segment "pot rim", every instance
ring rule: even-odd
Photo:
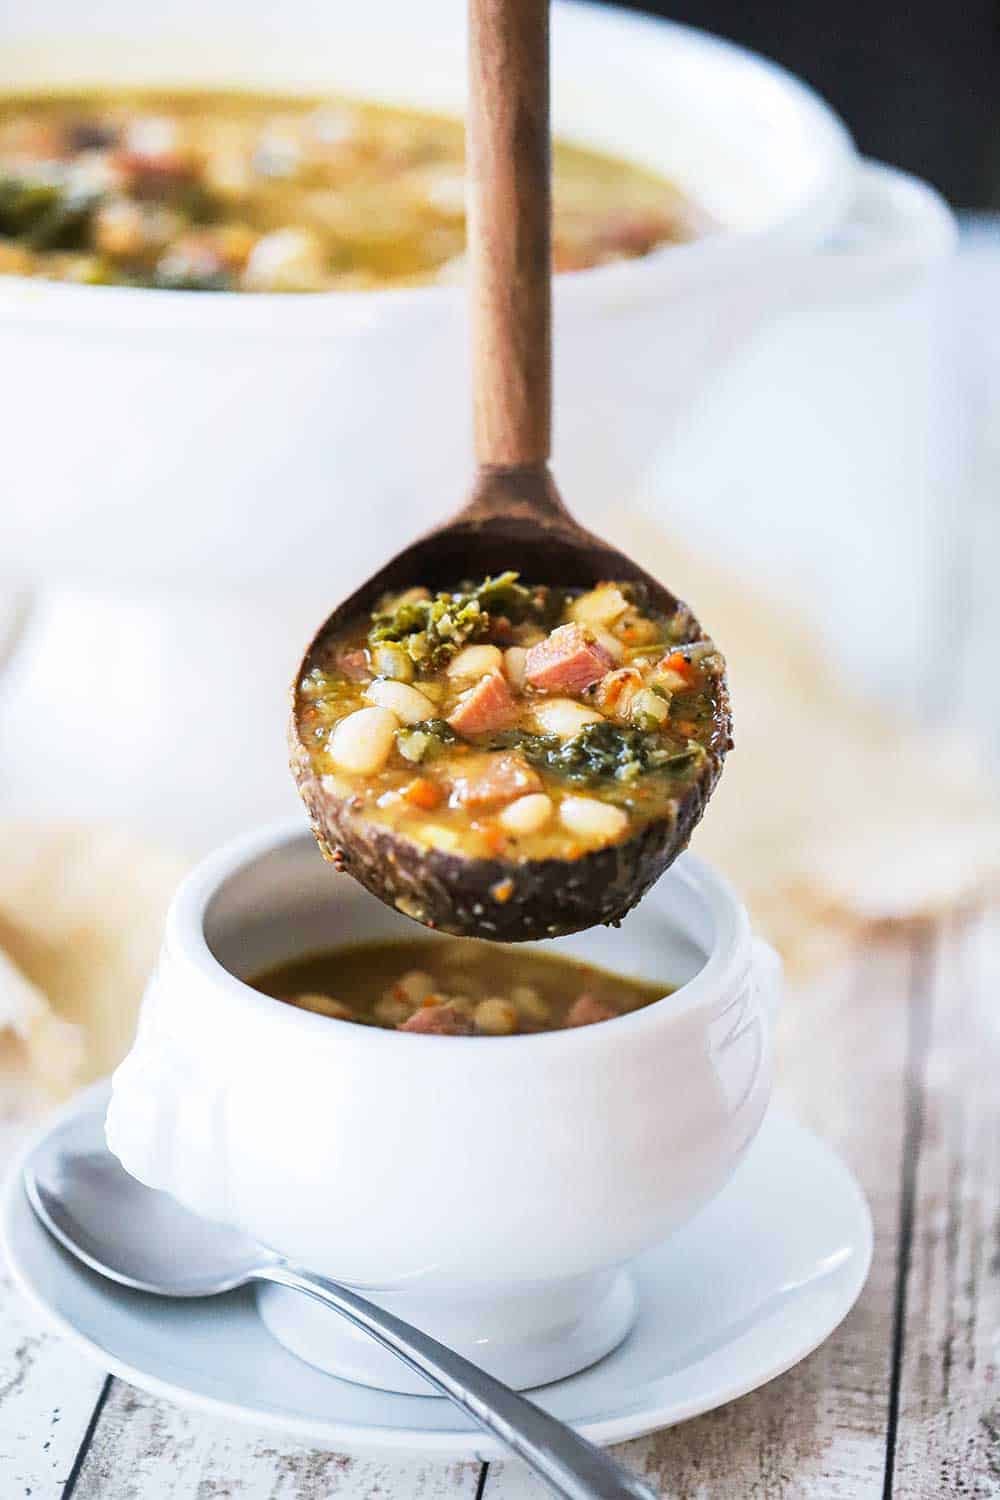
[[[818,166],[811,185],[790,208],[760,230],[725,230],[685,244],[669,245],[636,259],[558,275],[554,284],[556,311],[598,312],[707,281],[714,287],[739,269],[755,267],[762,259],[820,245],[844,218],[850,203],[860,158],[844,122],[820,95],[787,69],[748,49],[696,28],[650,16],[619,11],[591,0],[556,0],[562,24],[605,27],[659,47],[741,74],[769,101],[780,95],[795,115]],[[465,293],[461,284],[301,294],[170,291],[116,286],[83,286],[18,276],[0,276],[0,317],[22,321],[102,327],[119,333],[149,328],[181,336],[210,329],[227,333],[317,341],[336,333],[356,335],[379,330],[386,321],[434,324],[462,309]]]
[[[190,970],[246,1021],[248,1014],[262,1024],[272,1023],[290,1033],[294,1026],[314,1045],[322,1039],[358,1049],[413,1046],[413,1038],[404,1033],[348,1023],[332,1026],[329,1018],[285,1004],[259,992],[227,969],[211,950],[204,931],[209,906],[228,881],[265,856],[291,843],[312,842],[312,834],[299,817],[284,819],[234,839],[201,861],[178,886],[166,916],[164,952]],[[665,874],[665,881],[680,880],[706,907],[714,935],[708,956],[695,975],[659,1001],[599,1025],[488,1039],[491,1045],[480,1050],[487,1061],[522,1056],[526,1047],[567,1050],[601,1044],[592,1034],[611,1024],[618,1042],[636,1043],[647,1033],[687,1020],[700,1010],[716,1008],[720,997],[733,996],[744,982],[753,960],[749,916],[729,882],[708,864],[685,852]],[[421,1045],[435,1048],[439,1060],[463,1047],[466,1064],[484,1038],[421,1036]],[[665,892],[654,888],[643,901],[665,909]],[[337,900],[337,887],[331,882],[331,904]]]

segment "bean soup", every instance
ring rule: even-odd
[[[464,247],[464,136],[461,121],[342,98],[277,97],[235,93],[107,92],[0,98],[0,272],[78,282],[201,291],[308,292],[405,286],[460,277]],[[568,144],[554,144],[554,268],[566,272],[644,255],[662,245],[691,239],[711,228],[709,218],[671,184],[637,165]]]
[[[477,859],[566,860],[627,840],[654,819],[670,817],[711,756],[718,763],[729,744],[722,656],[682,605],[668,617],[649,606],[642,585],[609,581],[587,591],[527,585],[513,572],[434,595],[422,587],[382,600],[371,615],[359,619],[320,646],[316,664],[297,685],[296,717],[316,778],[356,812],[421,846]]]
[[[334,1019],[401,1031],[439,1035],[494,1036],[572,1028],[613,1019],[654,1002],[670,992],[669,988],[619,976],[569,959],[466,940],[371,943],[315,954],[268,970],[250,981],[256,989],[294,1006]]]

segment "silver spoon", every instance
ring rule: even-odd
[[[30,1206],[50,1233],[77,1258],[102,1275],[131,1288],[170,1297],[204,1297],[226,1292],[260,1279],[298,1290],[326,1305],[375,1339],[522,1459],[564,1500],[658,1500],[655,1492],[574,1431],[446,1346],[339,1284],[300,1269],[237,1230],[204,1219],[180,1206],[169,1194],[144,1187],[126,1172],[104,1141],[103,1113],[92,1111],[67,1122],[47,1135],[27,1158],[22,1174]]]

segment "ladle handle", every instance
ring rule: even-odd
[[[549,0],[469,0],[469,88],[467,130],[467,201],[476,453],[480,465],[490,467],[545,467],[551,444],[551,191],[549,105]]]
[[[657,1494],[645,1482],[622,1467],[607,1453],[578,1435],[575,1431],[452,1350],[344,1286],[280,1261],[256,1269],[255,1276],[298,1290],[333,1309],[388,1350],[528,1464],[562,1500],[658,1500]]]

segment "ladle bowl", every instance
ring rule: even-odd
[[[628,840],[568,859],[519,860],[475,859],[423,846],[365,817],[348,796],[317,774],[305,738],[298,732],[300,700],[296,684],[290,732],[291,764],[318,843],[325,857],[390,905],[430,927],[459,935],[506,941],[528,941],[575,932],[596,923],[618,923],[687,845],[719,776],[732,737],[728,695],[724,678],[719,682],[715,721],[702,768],[666,816],[649,822]],[[586,589],[607,579],[644,583],[651,605],[669,616],[679,605],[674,595],[627,556],[577,525],[563,505],[548,474],[531,470],[483,471],[471,502],[451,521],[408,546],[334,611],[308,649],[296,683],[325,658],[325,645],[350,621],[372,608],[381,595],[420,581],[432,589],[453,587],[463,578],[479,578],[504,572],[514,558],[524,579]]]

